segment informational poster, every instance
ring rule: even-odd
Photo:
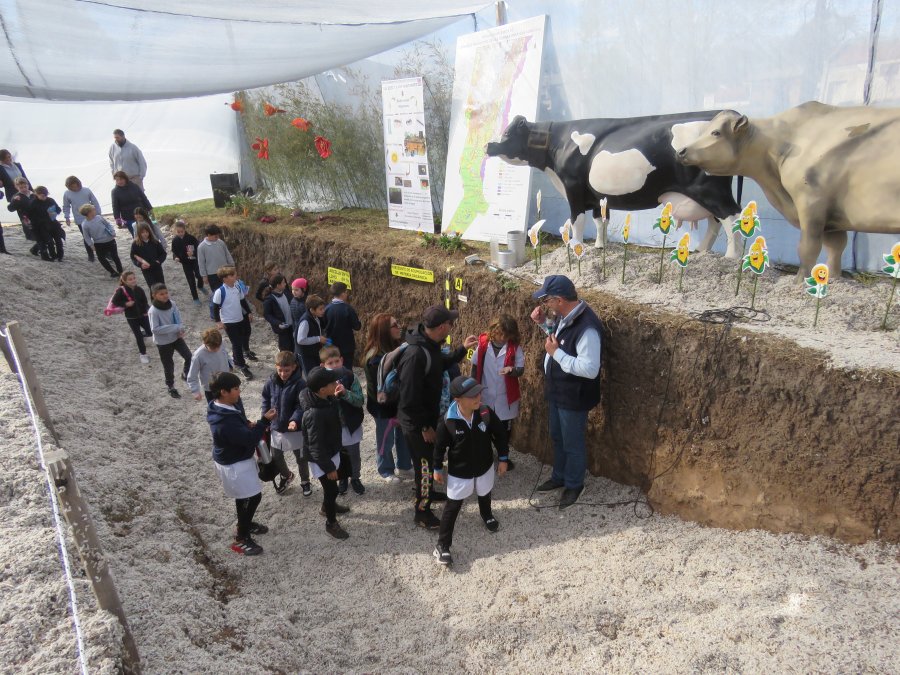
[[[499,139],[503,130],[516,115],[522,115],[534,122],[537,109],[546,16],[540,16],[458,38],[457,46],[442,224],[443,232],[457,232],[467,239],[486,241],[496,235],[504,241],[508,231],[525,231],[531,175],[531,167],[510,165],[497,158],[487,158],[484,151],[487,142]]]
[[[423,81],[421,77],[382,81],[385,155],[389,223],[389,227],[434,233],[434,221],[432,208],[425,128]]]

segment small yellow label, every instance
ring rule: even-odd
[[[428,283],[434,283],[434,271],[424,269],[392,264],[391,267],[391,272],[393,276],[405,278]]]
[[[456,291],[461,292],[463,289],[463,279],[460,277],[456,277],[454,282],[454,286]]]
[[[329,267],[327,269],[327,281],[329,285],[335,282],[342,282],[346,284],[348,289],[352,289],[350,276],[349,272],[337,268]]]
[[[473,349],[469,349],[467,352],[466,357],[467,360],[471,361],[473,357],[474,353],[474,351]]]

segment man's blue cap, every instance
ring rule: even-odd
[[[545,278],[542,286],[538,291],[533,294],[533,298],[540,299],[546,296],[557,296],[570,299],[577,298],[577,293],[574,284],[569,278],[563,275],[550,275]]]

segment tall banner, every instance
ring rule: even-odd
[[[512,166],[497,158],[486,158],[484,148],[487,142],[497,139],[514,116],[521,115],[534,122],[537,109],[546,16],[541,16],[460,37],[457,45],[442,223],[442,231],[459,233],[466,239],[486,241],[496,234],[504,242],[508,231],[525,231],[532,170],[526,166]]]
[[[423,82],[421,77],[382,81],[382,88],[389,227],[433,233],[434,227],[425,133]]]

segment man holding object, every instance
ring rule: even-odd
[[[537,490],[544,493],[564,487],[559,506],[562,511],[574,504],[582,492],[586,467],[586,446],[585,437],[588,413],[601,402],[600,379],[602,325],[595,313],[583,300],[579,301],[573,282],[564,275],[549,275],[533,297],[541,302],[531,316],[548,334],[545,341],[546,353],[543,364],[545,379],[545,397],[548,403],[550,434],[554,450],[553,472],[550,479],[538,486]],[[554,328],[550,325],[554,316],[557,320]]]

